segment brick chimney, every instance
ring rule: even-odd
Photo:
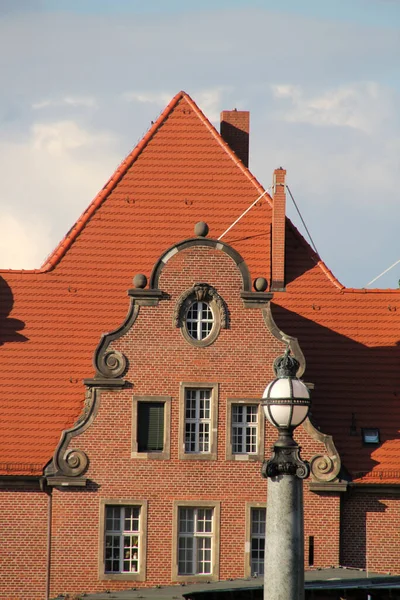
[[[286,170],[282,168],[274,170],[273,183],[273,196],[272,233],[271,279],[271,291],[285,291],[285,233],[286,191],[285,182]]]
[[[224,140],[236,154],[246,167],[248,167],[249,159],[249,142],[250,120],[250,115],[249,111],[239,111],[235,109],[230,111],[222,111],[221,114],[220,131],[221,135]]]

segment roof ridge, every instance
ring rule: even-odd
[[[400,288],[347,288],[347,287],[342,290],[347,293],[361,293],[366,294],[373,293],[382,294],[386,293],[391,294],[400,294]]]

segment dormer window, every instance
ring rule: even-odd
[[[362,435],[363,443],[366,445],[379,445],[380,443],[380,432],[378,428],[363,428],[362,431]]]
[[[215,321],[213,312],[208,302],[196,301],[189,306],[186,316],[186,325],[188,333],[194,340],[199,341],[204,340],[211,334]]]
[[[224,302],[215,289],[211,286],[205,283],[198,283],[182,294],[177,303],[174,315],[174,322],[175,326],[180,328],[183,336],[187,342],[198,347],[203,347],[212,344],[217,338],[221,328],[227,328],[227,310]]]

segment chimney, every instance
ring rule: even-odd
[[[273,185],[273,201],[272,228],[272,245],[271,268],[271,291],[285,291],[285,233],[286,191],[285,182],[286,170],[282,168],[274,170]]]
[[[236,154],[246,167],[248,167],[249,159],[249,142],[250,120],[250,115],[249,111],[239,111],[235,109],[230,111],[222,111],[221,114],[220,131],[221,135],[224,140]]]

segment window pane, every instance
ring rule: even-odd
[[[244,407],[240,405],[232,405],[232,422],[236,424],[237,423],[242,423],[243,419],[243,411]]]
[[[164,403],[160,402],[138,402],[138,419],[137,426],[138,448],[138,452],[147,452],[162,451],[163,449],[164,437]]]
[[[194,573],[193,560],[193,553],[194,537],[179,537],[178,546],[178,574],[183,575],[189,575]]]
[[[105,523],[106,531],[104,548],[105,568],[105,572],[110,572],[114,573],[123,572],[138,572],[139,558],[140,507],[134,506],[119,507],[107,506],[105,512]],[[113,534],[108,534],[110,523]]]
[[[194,533],[194,509],[190,508],[179,508],[179,533]]]
[[[208,574],[212,573],[212,554],[213,508],[192,508],[180,507],[178,513],[178,574],[183,575],[204,574]]]
[[[204,302],[194,302],[188,309],[186,317],[186,324],[189,335],[196,340],[203,340],[210,334],[214,323],[214,316],[208,303]]]
[[[209,389],[186,389],[185,394],[185,452],[193,452],[206,453],[210,452],[211,411],[211,397],[212,391]]]
[[[207,574],[211,573],[211,541],[212,541],[210,537],[201,537],[197,539],[197,574]]]
[[[265,541],[265,530],[266,508],[252,508],[251,513],[251,571],[252,575],[264,575],[264,563]]]
[[[258,430],[257,424],[258,422],[258,405],[236,405],[232,404],[232,452],[235,454],[257,454]]]

